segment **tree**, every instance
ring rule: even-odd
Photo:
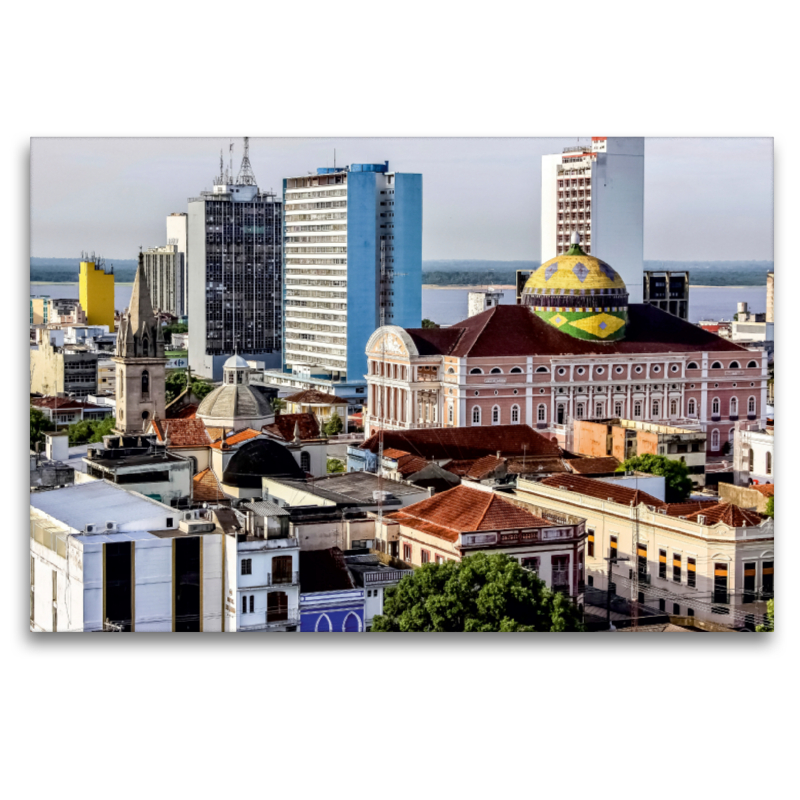
[[[440,327],[440,325],[427,318],[422,320],[421,326],[423,329],[438,328]]]
[[[97,443],[102,442],[103,436],[112,435],[115,423],[115,419],[113,415],[109,415],[101,420],[84,420],[69,426],[67,430],[69,439],[69,446],[79,445],[87,443]]]
[[[44,441],[44,432],[53,430],[55,426],[51,422],[47,416],[39,409],[34,407],[30,407],[30,449],[35,449],[36,443]]]
[[[344,426],[342,419],[336,411],[334,411],[331,416],[328,422],[323,425],[323,432],[328,436],[338,435],[343,430]]]
[[[767,601],[766,623],[762,625],[758,625],[755,630],[758,632],[774,632],[774,598]]]
[[[339,459],[333,458],[327,458],[327,473],[331,474],[336,473],[341,473],[345,472],[345,466],[344,462]]]
[[[162,333],[165,341],[165,345],[169,346],[171,343],[173,333],[188,333],[188,325],[184,323],[177,323],[177,322],[162,327]]]
[[[517,561],[503,554],[476,553],[465,558],[460,562],[448,561],[442,564],[426,564],[401,580],[395,587],[386,591],[384,614],[374,617],[372,630],[379,632],[457,631],[476,632],[551,631],[555,632],[583,630],[581,614],[571,599],[559,592],[553,592],[531,571],[522,568]]]
[[[166,403],[169,404],[185,390],[187,385],[187,372],[184,370],[176,370],[169,373],[165,378],[166,398]],[[192,377],[191,390],[200,401],[215,388],[213,384],[201,379]]]
[[[282,411],[286,408],[286,402],[283,398],[275,397],[270,402],[275,416],[279,416]]]
[[[767,498],[766,508],[764,512],[766,516],[774,519],[774,496]]]
[[[693,486],[686,464],[680,461],[671,460],[662,455],[646,454],[628,459],[617,469],[618,473],[628,471],[637,471],[665,477],[666,491],[666,502],[683,502],[690,494]]]

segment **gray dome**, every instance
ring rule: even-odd
[[[222,368],[240,368],[249,369],[249,366],[246,360],[242,356],[235,354],[226,360]]]
[[[273,413],[268,396],[248,385],[242,384],[224,384],[213,391],[202,400],[196,413],[197,417],[201,418],[209,424],[213,424],[214,420],[228,421],[234,425],[236,420],[241,420],[244,426],[252,424],[265,424],[259,421],[272,417]]]

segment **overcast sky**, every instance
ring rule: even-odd
[[[390,161],[391,170],[423,173],[423,259],[452,259],[538,260],[541,156],[590,139],[576,138],[365,138],[250,138],[250,157],[259,186],[280,193],[282,177],[306,174],[321,166],[332,166],[335,147],[337,165]],[[237,172],[242,154],[242,139],[180,138],[33,138],[31,144],[31,255],[41,257],[79,257],[81,250],[95,251],[110,260],[136,257],[140,245],[147,247],[166,244],[165,218],[170,212],[187,211],[187,199],[211,188],[219,163],[219,152],[234,142],[234,168]],[[682,260],[771,260],[773,256],[773,145],[771,138],[647,138],[645,146],[645,259]]]

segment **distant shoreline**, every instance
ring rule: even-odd
[[[79,282],[75,281],[29,281],[30,285],[56,285],[75,286],[79,285]],[[133,286],[133,282],[115,282],[115,286]]]
[[[476,291],[488,291],[489,287],[486,285],[455,285],[422,284],[422,289],[437,290],[455,289],[462,290],[466,289]],[[501,284],[492,284],[491,289],[502,289],[504,290],[517,288],[513,285]]]

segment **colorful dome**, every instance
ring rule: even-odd
[[[580,247],[580,237],[577,233],[573,235],[573,245],[566,254],[549,260],[532,273],[523,290],[522,303],[543,320],[574,337],[587,340],[616,341],[624,338],[627,321],[628,293],[624,282],[612,267],[600,259],[586,254]]]

